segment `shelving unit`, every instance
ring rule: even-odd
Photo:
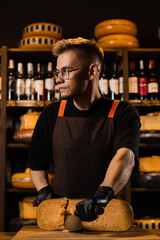
[[[1,208],[0,215],[0,231],[3,231],[4,229],[4,225],[5,207],[5,177],[6,159],[6,147],[5,149],[6,143],[6,95],[7,89],[6,85],[7,73],[7,49],[6,47],[2,47],[0,50],[1,62],[2,87],[2,98],[0,104],[0,154],[1,152],[0,161],[0,180],[1,184],[0,191],[0,204]]]
[[[17,143],[13,141],[13,129],[14,123],[10,116],[19,116],[29,108],[41,110],[50,102],[22,101],[7,101],[7,73],[8,59],[12,59],[26,63],[30,61],[35,62],[44,62],[53,61],[51,50],[45,50],[43,49],[39,50],[35,49],[29,50],[24,50],[13,48],[8,48],[4,46],[0,49],[0,53],[2,68],[2,99],[0,103],[0,154],[1,152],[0,161],[0,180],[1,184],[0,193],[0,204],[1,208],[0,215],[0,231],[4,231],[9,222],[13,217],[17,217],[17,205],[15,208],[11,216],[9,210],[14,206],[15,202],[22,198],[23,196],[34,195],[36,193],[35,189],[14,189],[11,185],[11,176],[14,171],[13,166],[18,162],[18,168],[24,169],[28,152],[29,144]],[[135,59],[135,60],[143,55],[145,59],[149,59],[152,55],[154,59],[160,59],[160,49],[137,49],[129,50],[125,48],[123,49],[105,49],[105,62],[112,62],[122,60],[123,62],[124,95],[124,100],[128,101],[136,107],[140,112],[147,112],[151,110],[160,109],[160,101],[129,101],[128,84],[128,71],[129,65],[128,63],[130,59]],[[126,198],[132,205],[134,198],[137,199],[137,195],[149,194],[151,193],[160,194],[160,189],[153,189],[132,187],[130,181],[129,182],[126,187]],[[160,147],[160,143],[140,143],[140,153],[142,156],[144,152],[151,151],[157,152]],[[136,205],[134,204],[135,211],[139,211],[140,207],[140,203],[139,203],[136,210]],[[10,123],[8,126],[8,118],[10,118]],[[141,208],[141,213],[144,211]],[[16,160],[16,154],[18,155]],[[12,197],[12,204],[11,200]]]
[[[0,50],[1,63],[2,69],[2,99],[0,103],[0,159],[0,180],[1,184],[0,193],[0,204],[1,208],[0,215],[0,231],[4,231],[9,223],[14,214],[18,211],[18,202],[23,197],[30,195],[35,195],[36,192],[35,189],[18,189],[12,188],[11,183],[11,176],[13,173],[13,167],[18,161],[18,167],[25,167],[29,146],[29,144],[15,143],[12,138],[8,134],[9,127],[13,127],[13,123],[14,119],[11,118],[10,121],[11,126],[8,126],[8,117],[15,116],[15,113],[24,112],[30,107],[39,110],[44,108],[49,102],[14,101],[7,101],[7,75],[8,59],[12,59],[26,63],[30,61],[35,62],[42,62],[53,61],[52,53],[50,49],[43,49],[39,50],[35,49],[29,50],[13,48],[7,48],[7,46],[3,46]],[[12,135],[13,133],[13,129],[10,129]],[[17,204],[14,205],[16,200]],[[13,213],[11,216],[11,211]]]
[[[160,216],[159,202],[160,196],[160,189],[155,187],[156,188],[147,188],[137,187],[133,186],[135,187],[131,187],[131,196],[132,200],[131,202],[135,213],[135,217],[140,217],[154,215]],[[131,49],[129,50],[128,51],[128,59],[137,61],[138,60],[143,59],[147,64],[149,60],[152,59],[159,63],[160,61],[160,49]],[[139,149],[139,157],[143,157],[147,156],[158,155],[160,156],[160,144],[158,140],[159,138],[153,140],[155,141],[151,141],[151,138],[147,138],[145,141],[143,137],[143,142],[141,138]],[[141,116],[151,112],[160,111],[160,100],[156,101],[144,100],[146,101],[142,101],[134,102],[130,101],[138,110]],[[145,67],[147,67],[146,64]]]

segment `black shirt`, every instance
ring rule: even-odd
[[[58,101],[47,106],[43,111],[38,120],[35,128],[30,146],[29,154],[29,158],[27,166],[33,170],[48,170],[51,162],[54,164],[52,144],[52,140],[54,128],[58,113],[60,103]],[[114,125],[115,133],[114,137],[113,148],[114,154],[116,154],[117,150],[124,147],[132,150],[135,156],[136,167],[138,164],[138,154],[140,134],[140,121],[138,112],[136,108],[129,103],[125,102],[120,102],[116,110],[114,117]],[[82,111],[76,108],[73,103],[72,99],[68,100],[65,109],[64,116],[71,117],[97,118],[106,117],[106,119],[108,115],[113,102],[113,100],[103,97],[94,102],[90,109]]]

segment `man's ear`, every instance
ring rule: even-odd
[[[89,67],[89,80],[92,80],[98,75],[99,71],[97,64],[91,64]]]

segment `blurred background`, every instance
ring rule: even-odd
[[[160,0],[154,0],[150,1],[146,0],[136,0],[132,1],[124,0],[119,1],[111,0],[104,0],[106,1],[99,0],[95,1],[85,0],[76,1],[50,0],[41,1],[37,0],[29,0],[25,1],[21,0],[17,0],[11,1],[7,0],[1,2],[0,27],[0,46],[5,45],[9,47],[18,47],[18,43],[22,37],[22,29],[29,24],[36,22],[50,22],[61,26],[63,30],[63,36],[64,38],[81,36],[87,38],[94,38],[94,28],[99,22],[110,19],[121,18],[133,21],[138,26],[138,33],[137,37],[139,40],[141,48],[155,48],[160,47],[158,36],[158,26],[160,26]]]

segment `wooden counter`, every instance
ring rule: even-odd
[[[0,232],[0,240],[11,240],[16,233],[17,232]]]
[[[11,239],[16,240],[20,239],[27,240],[36,240],[41,239],[45,240],[49,239],[58,240],[87,240],[85,239],[94,240],[104,240],[102,239],[109,240],[142,240],[153,240],[160,239],[160,236],[156,235],[151,232],[134,226],[129,230],[125,232],[91,232],[83,231],[75,232],[55,231],[44,231],[39,228],[36,226],[25,226]]]

